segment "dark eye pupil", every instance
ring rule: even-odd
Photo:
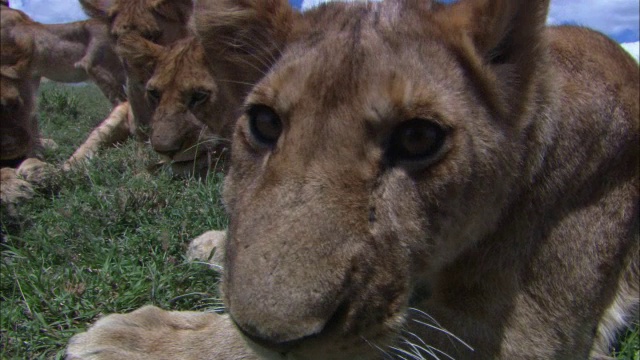
[[[147,90],[148,95],[153,99],[156,100],[160,98],[160,94],[158,90],[152,89],[148,89],[150,90]]]
[[[202,91],[197,91],[199,92],[194,92],[191,97],[190,104],[190,106],[194,106],[204,101],[209,97],[209,93]]]
[[[445,131],[439,126],[431,121],[420,119],[414,119],[408,121],[400,126],[393,137],[392,142],[392,155],[399,160],[419,160],[434,155],[443,146],[445,135]]]
[[[275,144],[280,136],[282,129],[282,124],[280,119],[274,111],[268,107],[260,105],[251,108],[248,113],[250,121],[250,129],[252,133],[259,141],[269,145]]]
[[[435,128],[430,126],[412,126],[403,129],[400,135],[400,147],[409,155],[414,155],[418,156],[430,152],[437,142],[438,134]]]

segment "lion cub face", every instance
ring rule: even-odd
[[[407,321],[409,300],[422,285],[430,286],[433,276],[494,229],[518,174],[515,168],[522,160],[523,152],[517,141],[526,122],[518,113],[504,114],[521,106],[517,95],[527,84],[529,70],[514,65],[509,71],[519,71],[522,83],[504,82],[499,71],[488,70],[484,57],[499,44],[511,44],[498,23],[492,31],[471,26],[473,15],[483,11],[508,14],[510,5],[501,2],[502,9],[487,10],[483,1],[466,1],[467,8],[450,8],[426,1],[413,3],[330,4],[303,14],[282,55],[265,78],[256,85],[246,100],[246,112],[238,121],[233,140],[231,169],[226,180],[224,196],[231,219],[223,287],[229,314],[248,337],[263,345],[296,358],[364,358],[380,356],[379,351],[396,338]],[[544,22],[544,4],[541,9],[527,10],[536,21]],[[476,39],[465,38],[465,31],[478,31]],[[508,93],[509,99],[496,90],[499,82]],[[524,50],[516,56],[536,56]]]
[[[187,169],[193,161],[203,166],[210,164],[213,156],[219,155],[230,136],[231,126],[225,119],[231,119],[230,115],[225,117],[228,102],[224,90],[219,87],[209,70],[200,41],[195,37],[190,37],[177,41],[169,46],[163,46],[155,44],[136,36],[125,36],[121,40],[118,48],[129,66],[136,79],[142,79],[141,87],[145,89],[145,100],[151,110],[151,115],[147,130],[152,147],[173,164],[174,168],[182,163]]]

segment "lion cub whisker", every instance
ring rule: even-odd
[[[421,325],[425,326],[443,333],[448,336],[451,341],[452,345],[455,346],[455,343],[451,340],[455,340],[457,341],[469,349],[469,350],[474,351],[473,347],[457,336],[440,325],[432,316],[421,310],[416,308],[409,308],[410,311],[413,311],[422,316],[428,319],[435,324],[435,326],[426,322],[415,319],[412,319],[412,321]]]
[[[420,356],[420,359],[423,359],[422,354],[423,352],[431,356],[436,359],[440,359],[436,354],[436,352],[440,354],[451,360],[456,359],[444,351],[432,346],[425,343],[424,340],[414,333],[409,331],[403,331],[403,332],[419,341],[422,345],[415,343],[411,341],[407,338],[403,336],[403,343],[409,346],[413,350],[415,355]]]
[[[405,360],[425,360],[425,358],[422,354],[422,352],[415,347],[415,345],[407,341],[403,341],[412,347],[415,352],[411,352],[402,348],[396,347],[390,347],[393,351],[397,352],[396,357]],[[439,360],[439,358],[434,352],[424,348],[425,353],[435,359]],[[408,359],[402,355],[410,356]]]
[[[383,349],[380,345],[374,343],[365,337],[364,336],[360,336],[361,341],[362,340],[369,346],[382,354],[385,359],[394,359],[398,358],[395,356],[388,350]]]

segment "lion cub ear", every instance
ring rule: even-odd
[[[463,30],[470,37],[476,48],[486,59],[492,62],[505,60],[519,56],[521,52],[533,47],[539,42],[544,29],[550,0],[461,0],[444,9],[441,18],[452,26]]]
[[[193,1],[189,0],[153,0],[151,4],[156,12],[168,19],[178,22],[186,25],[193,11]]]
[[[154,43],[136,35],[125,35],[119,39],[117,46],[117,53],[126,61],[129,66],[131,71],[141,80],[146,82],[152,75],[159,57],[166,51],[165,47]]]
[[[512,113],[519,110],[532,90],[534,74],[544,67],[546,46],[544,32],[550,0],[460,0],[453,4],[441,7],[434,18],[440,28],[441,32],[469,63],[476,73],[493,83],[488,85],[485,93],[504,111]]]
[[[115,0],[79,0],[79,2],[84,11],[89,17],[99,19],[108,19],[110,12]]]
[[[207,56],[210,63],[222,62],[251,64],[248,68],[258,70],[261,75],[275,62],[284,46],[288,35],[291,31],[295,17],[298,13],[292,8],[287,0],[211,0],[197,2],[195,8],[195,17],[196,29],[202,41]]]

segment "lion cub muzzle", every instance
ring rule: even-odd
[[[326,352],[327,344],[334,344],[331,348],[338,352],[341,343],[351,349],[373,349],[365,342],[376,339],[378,335],[391,333],[407,301],[407,276],[391,276],[407,269],[407,255],[401,247],[392,247],[393,239],[389,238],[383,243],[370,232],[371,222],[368,201],[368,184],[373,175],[373,167],[364,167],[354,175],[353,169],[330,167],[320,161],[295,175],[295,170],[289,169],[290,178],[279,178],[258,189],[245,189],[242,199],[251,199],[253,211],[232,218],[227,245],[224,279],[222,284],[225,303],[233,320],[246,336],[261,346],[276,352],[293,354],[307,359],[319,348],[325,359],[345,357],[339,354],[330,357]],[[298,179],[311,177],[318,182],[305,183]],[[371,258],[385,258],[382,262],[372,262]],[[332,179],[341,179],[346,181],[335,184]],[[270,209],[287,209],[276,213]]]

